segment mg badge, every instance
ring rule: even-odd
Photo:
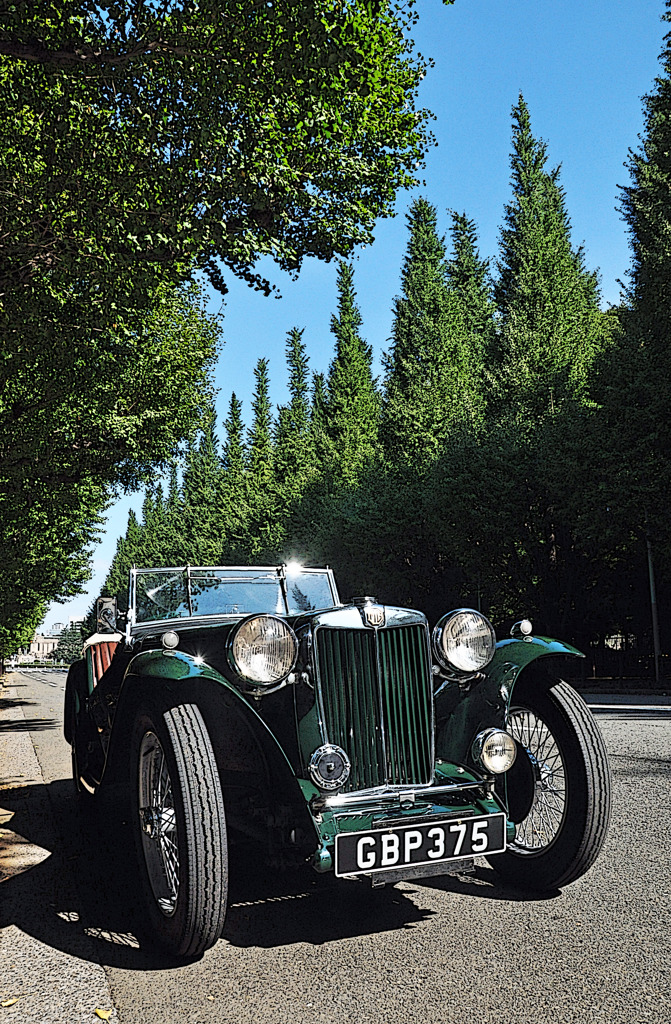
[[[384,626],[385,622],[385,611],[382,605],[365,605],[363,609],[366,624],[372,627],[377,628]]]

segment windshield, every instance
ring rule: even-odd
[[[336,606],[338,600],[331,571],[324,569],[296,569],[282,566],[266,568],[187,568],[133,570],[131,580],[136,624],[168,618],[219,615],[245,615],[254,613],[297,614]]]

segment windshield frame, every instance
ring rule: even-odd
[[[235,619],[247,616],[250,612],[224,612],[192,613],[192,574],[201,573],[240,573],[239,577],[231,577],[234,582],[252,582],[256,579],[277,580],[284,605],[284,612],[270,611],[257,613],[293,616],[306,613],[298,611],[290,611],[287,584],[296,574],[288,570],[290,566],[284,564],[277,566],[200,566],[186,565],[170,567],[140,568],[133,566],[130,571],[128,597],[128,627],[137,629],[153,627],[162,622],[183,622],[192,620]],[[138,579],[145,575],[157,575],[164,574],[168,577],[184,574],[189,615],[167,615],[162,618],[137,620]],[[300,574],[314,574],[327,578],[332,600],[332,608],[341,604],[332,570],[328,567],[308,567],[300,566]]]

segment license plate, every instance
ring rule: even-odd
[[[502,852],[505,848],[505,814],[497,814],[440,820],[371,830],[364,833],[344,833],[336,835],[335,856],[335,874],[339,876],[374,873],[389,870],[444,862],[465,857]]]

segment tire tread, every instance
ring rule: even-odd
[[[180,953],[187,957],[196,956],[216,942],[222,931],[226,910],[226,897],[220,891],[222,878],[227,876],[225,821],[223,801],[214,751],[200,711],[196,705],[184,704],[168,709],[163,717],[171,739],[181,784],[185,817],[187,822],[186,835],[192,868],[189,879],[191,916],[186,926],[192,937]],[[215,823],[215,828],[202,828],[204,821]],[[190,770],[190,765],[197,765],[198,771]]]

